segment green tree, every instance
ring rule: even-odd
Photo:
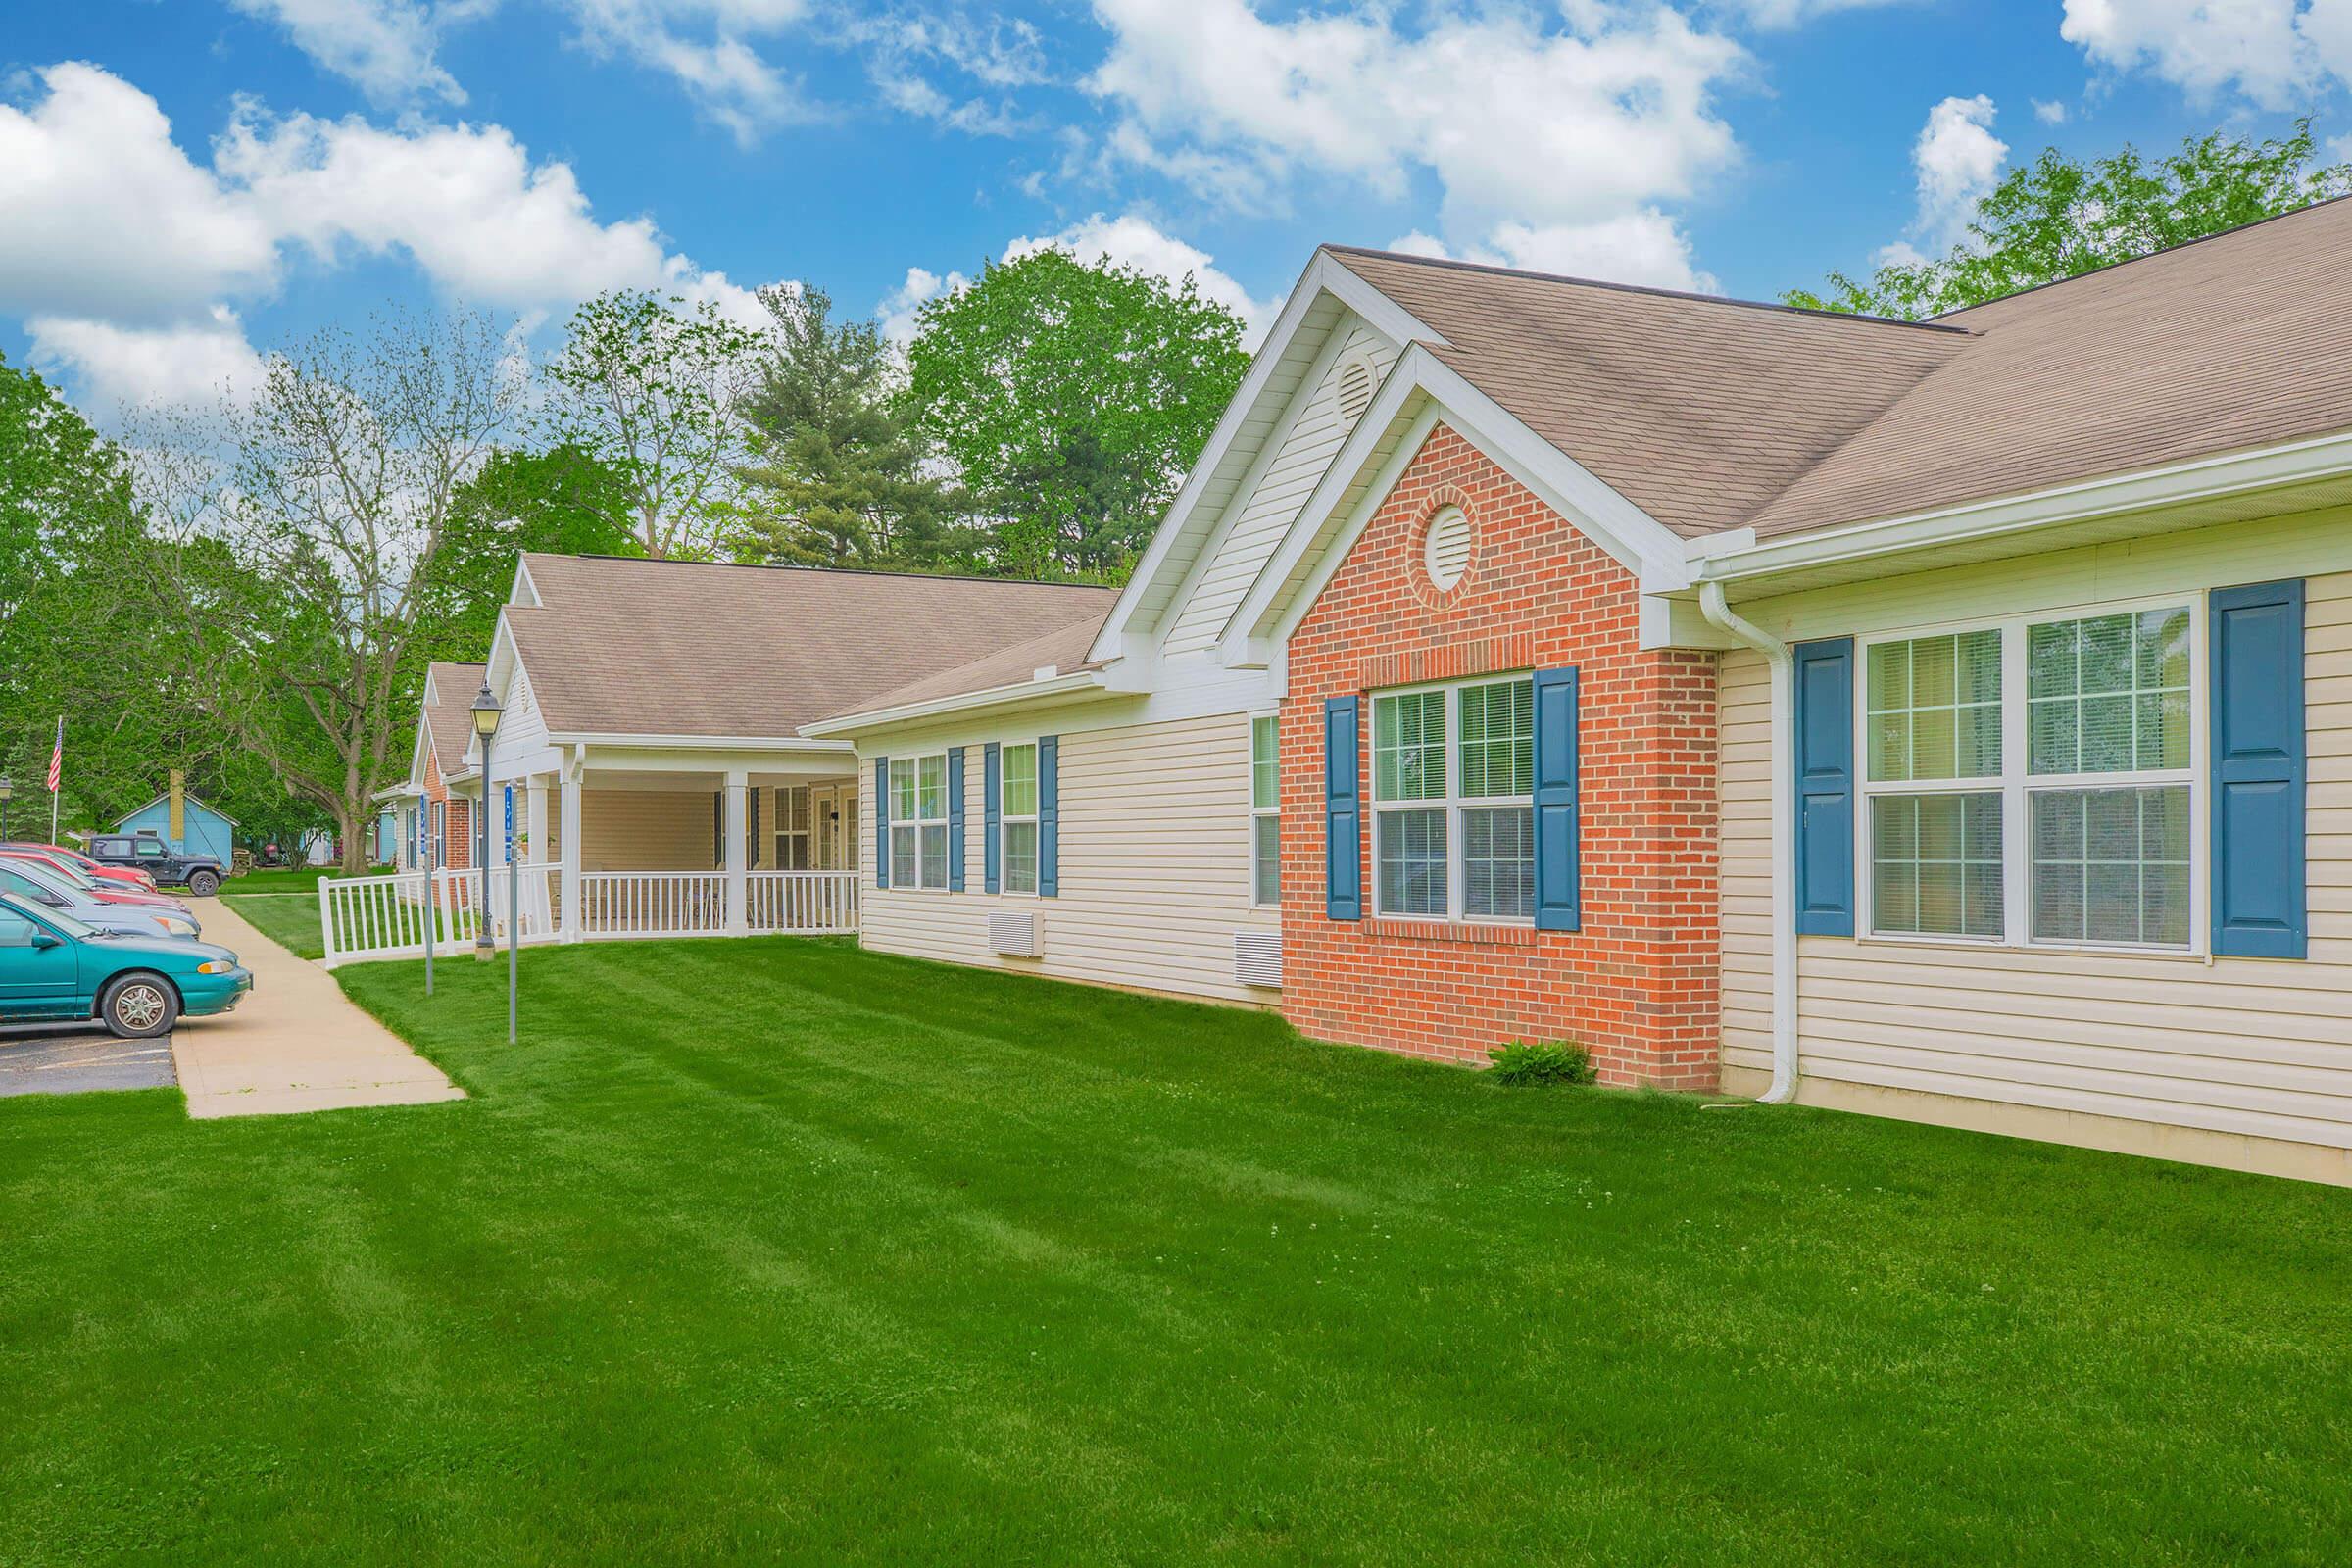
[[[736,477],[752,457],[740,407],[757,384],[761,345],[758,334],[732,321],[710,300],[696,305],[636,290],[618,290],[591,299],[574,312],[564,349],[545,369],[547,445],[576,449],[597,461],[620,482],[609,519],[633,533],[649,557],[706,557],[731,505]]]
[[[155,514],[170,520],[154,552],[152,611],[171,632],[161,641],[180,689],[225,739],[255,754],[286,788],[330,815],[344,848],[343,869],[361,870],[376,792],[405,773],[424,662],[443,651],[434,593],[458,497],[517,428],[525,390],[512,370],[502,335],[485,318],[464,317],[425,324],[395,318],[365,342],[329,331],[273,358],[251,405],[222,411],[229,464],[216,462],[219,429],[189,426],[143,442]]]
[[[744,410],[756,461],[744,472],[743,512],[727,538],[736,559],[829,566],[938,567],[970,564],[970,531],[963,522],[967,501],[940,472],[932,448],[901,393],[904,377],[898,357],[872,320],[836,321],[826,292],[768,289],[760,295],[774,320],[771,356]]]
[[[511,591],[518,558],[524,552],[643,556],[637,534],[618,520],[628,506],[625,484],[601,463],[575,447],[558,447],[545,452],[501,451],[453,492],[441,546],[423,582],[420,617],[435,657],[469,662],[484,659],[495,632],[499,611]]]
[[[908,400],[921,425],[953,459],[995,525],[990,547],[998,569],[1016,576],[1124,576],[1239,385],[1248,365],[1239,317],[1201,295],[1191,277],[1177,286],[1108,261],[1091,266],[1052,249],[987,268],[978,283],[925,305],[908,357]]]
[[[148,544],[124,457],[39,376],[0,361],[0,774],[13,782],[8,823],[15,832],[47,834],[50,814],[45,776],[59,716],[67,721],[61,826],[100,823],[150,799],[169,765],[195,765],[220,747],[155,663],[162,629],[144,612],[140,585]]]
[[[1833,271],[1823,292],[1793,290],[1783,297],[1788,305],[1914,319],[1952,312],[2352,192],[2352,165],[2321,165],[2309,121],[2300,121],[2286,138],[2248,141],[2217,131],[2185,140],[2178,153],[2150,161],[2132,147],[2084,163],[2047,149],[2036,162],[2012,171],[1978,208],[1967,237],[1942,258],[1883,267],[1867,281]]]

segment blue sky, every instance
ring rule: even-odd
[[[658,286],[742,311],[757,285],[799,279],[903,326],[911,303],[1021,245],[1054,241],[1169,273],[1185,271],[1261,322],[1320,240],[1408,248],[1764,299],[1902,245],[1936,251],[1998,172],[2050,144],[2093,154],[2132,140],[2155,150],[2213,126],[2273,135],[2300,113],[2352,152],[2352,0],[1744,0],[1309,8],[1236,0],[1123,0],[1021,6],[919,0],[889,7],[767,0],[0,0],[0,351],[45,369],[103,419],[123,399],[186,399],[252,374],[257,352],[389,301],[479,304],[548,341],[574,301],[608,286]]]

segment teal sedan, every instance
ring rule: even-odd
[[[227,949],[191,940],[125,935],[101,931],[66,913],[10,894],[0,894],[0,1022],[96,1019],[120,1037],[146,1038],[166,1034],[178,1017],[221,1013],[235,1006],[252,987],[252,976]]]

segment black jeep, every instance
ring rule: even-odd
[[[183,886],[197,896],[212,896],[229,873],[220,860],[208,855],[179,854],[159,838],[148,834],[93,835],[85,852],[90,858],[107,864],[131,867],[148,872],[159,886]]]

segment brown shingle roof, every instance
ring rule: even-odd
[[[1090,638],[1114,597],[1106,588],[887,573],[532,554],[524,561],[541,606],[505,611],[549,729],[558,733],[789,737],[806,723],[1004,649],[1083,623]]]
[[[1107,614],[1107,611],[897,689],[841,708],[835,717],[983,692],[1030,681],[1038,670],[1049,666],[1065,675],[1099,667],[1099,662],[1088,661],[1089,650]]]
[[[1942,318],[1975,333],[1967,348],[1752,517],[1759,537],[1986,499],[2352,428],[2352,200],[2337,200]]]
[[[1689,537],[1747,524],[1765,537],[2018,494],[2131,470],[2352,428],[2352,198],[2340,199],[1920,324],[1888,322],[1333,247],[1334,257],[1449,342],[1431,351],[1535,431],[1675,532]]]
[[[1620,286],[1336,247],[1334,257],[1447,341],[1433,353],[1520,420],[1674,532],[1690,537],[1737,525],[1967,345],[1963,331]]]
[[[485,677],[486,664],[436,661],[429,665],[429,679],[436,701],[426,707],[424,717],[438,768],[445,776],[466,770],[466,758],[472,739],[469,709]]]

